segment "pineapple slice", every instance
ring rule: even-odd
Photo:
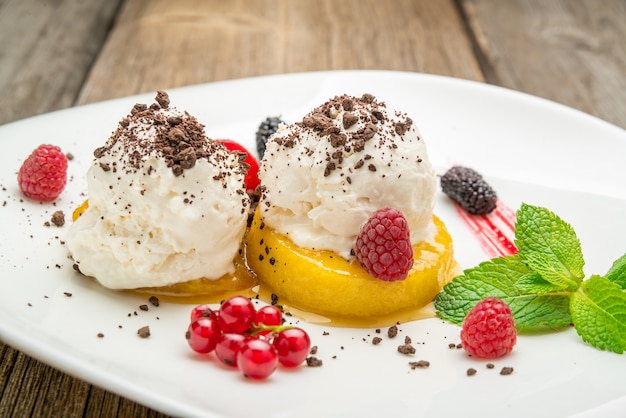
[[[356,260],[348,261],[331,251],[319,251],[298,247],[287,237],[274,231],[262,222],[257,211],[245,239],[248,266],[257,274],[262,285],[280,298],[281,302],[297,309],[335,318],[356,318],[363,319],[389,315],[404,309],[416,309],[429,304],[445,284],[457,274],[458,266],[453,257],[452,240],[442,221],[433,216],[437,231],[434,242],[421,242],[413,246],[415,262],[406,279],[392,282],[382,281],[368,274]]]

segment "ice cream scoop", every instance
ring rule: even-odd
[[[116,130],[103,146],[95,150],[93,162],[87,173],[88,208],[70,227],[66,240],[70,252],[82,274],[94,277],[105,286],[114,289],[127,289],[164,286],[200,278],[217,279],[234,270],[233,260],[239,250],[247,219],[250,202],[244,183],[246,168],[237,154],[231,153],[221,144],[208,138],[196,118],[169,105],[169,98],[165,92],[158,92],[155,103],[149,106],[136,104],[130,114],[121,120]]]
[[[335,251],[345,258],[350,258],[354,243],[361,227],[376,210],[382,207],[392,207],[401,211],[408,221],[413,244],[433,238],[435,231],[432,214],[437,183],[436,174],[429,161],[425,142],[408,114],[390,108],[369,93],[359,98],[344,95],[333,98],[306,115],[301,121],[288,126],[283,125],[268,141],[259,174],[262,184],[259,208],[262,221],[276,231],[287,236],[298,246],[311,249]]]

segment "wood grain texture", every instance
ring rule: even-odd
[[[68,107],[74,104],[87,72],[100,50],[121,0],[92,0],[86,1],[64,0],[49,1],[33,0],[1,0],[0,5],[0,25],[1,29],[0,46],[0,124],[41,113]]]
[[[187,85],[237,78],[291,72],[351,69],[382,69],[424,72],[448,75],[474,80],[483,80],[457,9],[452,1],[408,0],[377,1],[373,0],[298,0],[263,0],[255,1],[185,0],[174,2],[166,0],[129,0],[125,4],[116,25],[89,75],[77,103],[86,103],[116,97]]]
[[[597,1],[593,0],[521,0],[511,1],[489,0],[461,0],[461,5],[478,48],[478,58],[482,65],[487,82],[522,91],[558,102],[597,116],[626,129],[626,2],[622,0]]]

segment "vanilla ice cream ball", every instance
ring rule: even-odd
[[[250,200],[245,190],[244,179],[246,168],[237,156],[205,135],[203,126],[192,116],[169,106],[167,93],[159,92],[153,106],[137,104],[128,116],[124,118],[104,146],[95,150],[93,163],[87,172],[88,208],[70,227],[65,241],[81,273],[96,279],[110,289],[125,289],[164,286],[201,278],[216,279],[235,270],[233,260],[239,250],[247,219]]]
[[[332,250],[349,259],[360,228],[375,211],[383,207],[393,207],[403,212],[409,224],[412,244],[432,238],[435,232],[432,217],[437,181],[436,174],[429,161],[426,146],[411,118],[405,113],[391,109],[370,94],[365,94],[360,99],[346,95],[335,97],[312,111],[299,122],[288,126],[283,125],[268,141],[259,174],[262,186],[262,194],[259,206],[264,224],[287,236],[298,246],[320,250]]]

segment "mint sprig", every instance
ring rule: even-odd
[[[479,301],[488,296],[499,297],[511,307],[517,328],[521,331],[539,327],[560,328],[574,324],[576,330],[584,341],[600,349],[623,353],[626,349],[626,254],[616,261],[605,276],[593,275],[587,281],[583,272],[584,260],[579,239],[571,226],[546,208],[522,204],[516,215],[515,237],[519,252],[515,255],[495,258],[465,271],[445,286],[435,299],[434,303],[438,316],[456,324],[461,324],[466,315]]]
[[[622,354],[626,347],[626,295],[618,285],[604,277],[593,275],[590,279],[585,281],[578,290],[572,294],[570,305],[573,320],[577,331],[584,341],[598,348]]]
[[[580,243],[573,228],[556,215],[545,208],[522,204],[521,208],[517,213],[517,222],[515,226],[515,242],[518,248],[520,257],[531,270],[537,273],[546,281],[563,290],[573,291],[579,287],[584,275],[583,267],[584,261]]]

